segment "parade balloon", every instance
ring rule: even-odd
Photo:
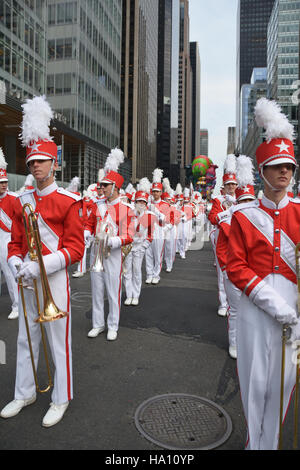
[[[210,159],[206,156],[198,156],[193,160],[192,165],[192,173],[195,178],[206,175],[207,171],[212,163]]]

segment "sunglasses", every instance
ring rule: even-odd
[[[111,183],[100,183],[100,188],[103,188],[101,187],[105,188],[111,185]]]

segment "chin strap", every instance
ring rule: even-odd
[[[261,169],[261,175],[264,181],[272,191],[276,192],[280,192],[281,190],[282,189],[277,189],[271,185],[271,184],[266,178],[263,173],[263,166]],[[293,174],[293,176],[294,178],[297,168],[296,166]]]

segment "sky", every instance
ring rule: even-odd
[[[200,124],[201,128],[208,129],[209,135],[209,157],[219,168],[217,172],[218,178],[217,187],[220,183],[220,177],[223,172],[223,165],[227,152],[227,135],[228,127],[235,126],[236,120],[236,33],[238,0],[189,0],[190,28],[190,41],[198,42],[201,65],[201,111]]]

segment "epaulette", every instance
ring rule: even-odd
[[[12,191],[8,191],[7,194],[11,196],[17,197],[20,195],[17,193]]]
[[[244,210],[244,209],[257,208],[259,207],[259,201],[257,200],[253,200],[253,201],[245,203],[243,203],[235,205],[232,209],[232,214],[236,212]]]
[[[77,201],[81,200],[81,196],[77,195],[76,194],[69,191],[63,188],[59,187],[57,190],[58,193],[69,197]]]
[[[298,204],[300,204],[300,198],[292,198],[291,197],[290,202]]]
[[[25,195],[33,194],[36,190],[35,188],[33,189],[25,190],[23,193],[19,194],[17,194],[18,199],[19,198],[24,196]]]

